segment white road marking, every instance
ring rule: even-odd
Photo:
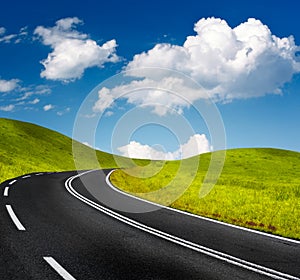
[[[44,260],[60,275],[63,279],[68,280],[76,280],[73,276],[66,271],[54,258],[50,257],[43,257]]]
[[[43,175],[43,173],[36,173],[38,174],[34,174],[37,176]]]
[[[21,178],[23,179],[30,178],[32,176],[30,175],[26,175]]]
[[[125,192],[124,192],[116,187],[110,182],[109,178],[110,176],[115,170],[113,170],[109,172],[109,173],[106,177],[106,183],[115,191],[120,193],[124,195],[144,202],[150,204],[154,205],[158,207],[167,209],[171,211],[179,213],[185,215],[204,220],[229,227],[235,228],[244,231],[250,232],[256,234],[265,236],[271,238],[293,243],[300,244],[300,241],[275,235],[243,227],[223,222],[205,217],[194,214],[177,209],[155,203],[132,195]]]
[[[10,182],[9,181],[9,185],[11,185],[15,183],[16,182],[18,181],[16,179],[14,180]]]
[[[4,191],[3,196],[8,197],[8,195],[9,187],[5,187]]]
[[[68,192],[75,197],[90,206],[122,222],[146,232],[179,245],[180,245],[198,252],[209,256],[226,262],[251,271],[255,272],[262,275],[268,276],[273,279],[282,280],[300,280],[300,278],[287,274],[265,267],[249,262],[227,254],[217,251],[183,239],[164,232],[145,225],[122,215],[92,201],[83,196],[74,190],[72,186],[72,181],[77,178],[90,172],[92,172],[95,170],[91,170],[68,178],[65,182],[65,186]]]
[[[24,231],[26,230],[17,217],[12,208],[11,205],[6,205],[6,208],[10,217],[16,226],[19,231]]]

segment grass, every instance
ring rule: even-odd
[[[300,240],[300,153],[290,151],[274,149],[254,148],[256,149],[236,149],[227,151],[225,165],[217,183],[210,193],[203,198],[199,197],[199,192],[203,184],[203,180],[206,174],[210,160],[211,153],[200,155],[200,165],[195,174],[190,173],[188,167],[194,165],[193,159],[186,160],[183,172],[179,172],[181,162],[156,162],[152,163],[161,171],[155,175],[151,174],[153,167],[149,168],[137,167],[133,169],[126,170],[118,170],[113,173],[111,179],[114,184],[120,188],[141,197],[185,211],[237,225]]]
[[[199,192],[203,187],[203,182],[208,169],[212,154],[208,153],[197,157],[181,161],[163,162],[158,161],[132,160],[139,166],[133,167],[131,160],[118,156],[118,164],[128,168],[122,170],[118,170],[113,173],[111,180],[117,186],[126,191],[153,201],[186,211],[230,223],[300,240],[300,153],[275,149],[237,149],[227,151],[225,164],[222,173],[215,186],[207,196],[200,197]],[[81,169],[88,169],[103,168],[113,168],[118,166],[113,155],[92,149],[61,134],[39,126],[28,123],[0,118],[0,182],[31,172],[62,171]],[[81,158],[80,164],[75,166],[72,149],[72,143],[76,148],[76,156]],[[97,163],[94,159],[96,153]]]
[[[99,163],[102,168],[112,168],[117,166],[113,155],[100,151],[96,151],[96,157],[100,163],[94,161],[95,154],[94,150],[76,141],[72,142],[72,139],[54,131],[32,124],[24,122],[0,118],[0,182],[28,173],[41,171],[45,172],[64,171],[80,169],[90,169],[99,168]],[[72,144],[76,147],[77,155],[80,156],[80,164],[75,167],[72,151]],[[130,166],[129,161],[125,158],[119,157],[125,166]]]

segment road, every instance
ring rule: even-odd
[[[300,279],[300,242],[258,233],[190,215],[153,205],[133,198],[115,190],[108,184],[107,175],[110,170],[81,173],[80,178],[76,172],[50,173],[40,173],[30,174],[7,181],[0,185],[0,279],[120,279]],[[123,211],[129,208],[133,213]],[[150,212],[138,213],[145,210]]]

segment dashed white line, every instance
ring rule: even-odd
[[[6,208],[10,217],[19,231],[24,231],[26,230],[24,226],[21,223],[14,212],[11,206],[12,205],[6,205]]]
[[[23,179],[30,178],[32,176],[30,175],[26,175],[21,178]]]
[[[16,179],[14,180],[10,182],[9,181],[9,185],[11,185],[15,183],[16,182],[18,181]]]
[[[9,187],[5,187],[4,191],[3,196],[8,197],[8,195]]]
[[[54,258],[50,257],[43,257],[44,260],[60,275],[63,279],[68,280],[76,280],[73,276],[64,269]]]

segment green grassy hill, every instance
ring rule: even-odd
[[[54,131],[32,124],[18,121],[0,118],[0,183],[10,178],[16,177],[27,173],[45,171],[59,171],[76,170],[72,153],[72,139]],[[92,159],[94,154],[94,150],[78,142],[74,142],[82,158],[80,169],[85,169],[100,168]],[[102,167],[116,167],[113,155],[99,151],[97,151],[97,157]]]
[[[250,149],[236,149],[227,151],[225,163],[222,173],[215,186],[209,194],[203,198],[198,196],[210,161],[211,153],[200,155],[200,164],[195,178],[185,192],[175,201],[170,205],[172,207],[229,223],[273,233],[283,236],[300,239],[300,153],[276,149],[254,148]],[[164,187],[169,184],[175,188],[183,182],[188,181],[189,172],[180,173],[177,183],[172,180],[177,173],[180,162],[167,162],[162,170],[157,175],[144,179],[140,177],[146,177],[147,169],[136,168],[135,172],[138,176],[131,176],[120,169],[113,173],[111,179],[115,185],[124,190],[159,203],[165,197],[146,194]]]
[[[236,149],[227,151],[225,165],[216,185],[208,195],[202,198],[198,196],[210,162],[211,153],[200,155],[200,164],[195,177],[188,188],[171,206],[186,211],[215,219],[288,237],[300,239],[300,153],[285,150],[257,148],[253,149]],[[72,139],[53,131],[33,124],[0,118],[0,182],[28,173],[36,172],[76,170],[72,150]],[[150,161],[142,160],[134,160],[140,167],[132,167],[131,161],[122,157],[118,157],[122,167],[130,167],[130,175],[122,170],[118,170],[114,172],[111,179],[115,185],[124,190],[158,202],[167,196],[147,196],[147,193],[160,189],[174,182],[173,178],[178,172],[181,161],[161,162],[157,161],[147,165]],[[99,164],[93,160],[95,154],[94,150],[78,142],[74,142],[81,159],[79,169],[90,169],[99,168]],[[102,168],[112,168],[117,166],[113,155],[96,150],[97,159]],[[185,168],[178,178],[174,187],[180,186],[181,182],[188,182],[191,175],[189,164],[193,164],[193,160],[187,158]]]

